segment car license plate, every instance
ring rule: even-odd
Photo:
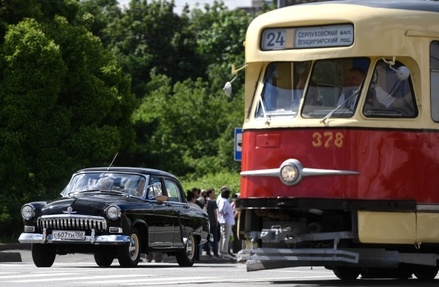
[[[54,239],[63,240],[84,240],[85,238],[85,231],[72,231],[58,230],[54,230],[52,233],[52,235]]]

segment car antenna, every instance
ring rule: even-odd
[[[106,169],[109,170],[113,164],[115,160],[118,155],[118,154],[117,152],[113,159],[108,168]]]

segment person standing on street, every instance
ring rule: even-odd
[[[196,187],[195,187],[191,189],[191,192],[194,194],[195,198],[195,202],[202,210],[204,206],[204,204],[203,203],[198,200],[198,199],[201,195],[201,189],[200,189]]]
[[[221,187],[221,196],[217,198],[218,212],[218,221],[220,225],[221,234],[220,237],[220,249],[222,257],[226,259],[234,259],[234,255],[230,253],[230,247],[229,245],[230,241],[230,237],[232,234],[232,226],[235,225],[234,212],[229,200],[230,194],[230,189],[226,186]]]
[[[220,233],[218,222],[218,208],[217,204],[215,200],[215,192],[213,188],[211,188],[206,191],[206,198],[205,209],[208,215],[210,224],[210,232],[213,236],[213,242],[209,242],[205,243],[204,247],[207,256],[212,256],[211,251],[213,252],[213,256],[217,258],[219,257],[218,248],[218,244]]]

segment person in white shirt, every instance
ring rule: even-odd
[[[230,189],[226,186],[221,187],[221,196],[217,198],[218,212],[218,222],[220,225],[220,245],[219,243],[221,253],[223,258],[230,259],[234,258],[230,251],[230,247],[229,245],[230,241],[230,237],[232,234],[232,226],[235,225],[234,213],[233,209],[229,200],[230,194]]]

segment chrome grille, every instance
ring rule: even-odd
[[[102,217],[94,216],[74,215],[70,214],[68,215],[57,215],[53,216],[51,215],[47,215],[43,216],[38,219],[38,225],[40,229],[45,228],[51,230],[57,229],[58,230],[89,230],[93,229],[96,231],[102,231],[106,230],[107,226],[106,220]]]

